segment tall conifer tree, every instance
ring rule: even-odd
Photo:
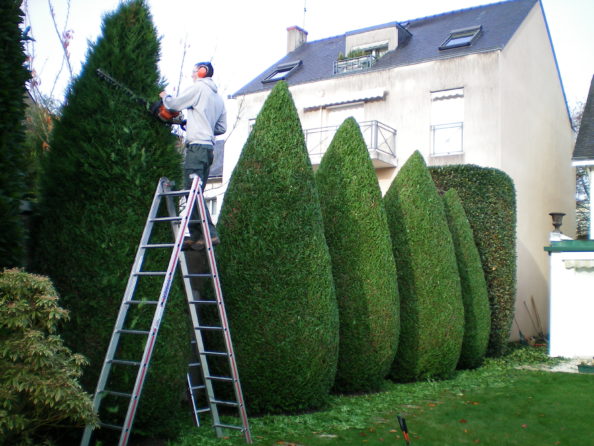
[[[424,379],[431,377],[446,377],[454,371],[460,355],[464,328],[464,316],[460,281],[453,243],[446,219],[443,202],[437,191],[421,154],[417,150],[406,162],[399,171],[384,198],[397,268],[401,307],[401,330],[399,346],[390,376],[394,379],[406,381]]]
[[[242,385],[248,407],[253,412],[301,411],[320,407],[326,402],[335,377],[338,351],[338,314],[329,254],[324,235],[321,211],[313,173],[296,109],[286,83],[281,81],[276,85],[263,105],[231,178],[219,220],[218,226],[221,243],[217,248],[220,275],[228,311]]]
[[[23,19],[20,0],[5,0],[0,3],[0,39],[2,43],[0,58],[0,118],[0,270],[5,267],[22,266],[24,259],[24,233],[20,213],[20,206],[25,190],[23,182],[23,154],[24,132],[23,121],[24,117],[26,89],[25,84],[29,77],[29,72],[24,65],[26,59],[23,42],[23,35],[19,27]]]
[[[397,347],[400,321],[396,270],[383,200],[373,165],[359,127],[353,118],[349,118],[339,128],[320,164],[316,177],[324,221],[325,233],[331,257],[339,310],[340,326],[339,358],[335,389],[344,392],[375,391],[379,389],[392,364]]]
[[[91,364],[86,370],[82,382],[93,392],[101,366],[158,180],[164,175],[175,180],[181,172],[180,159],[170,129],[155,119],[127,95],[98,77],[95,71],[100,68],[118,80],[124,80],[129,89],[147,98],[157,98],[161,88],[157,66],[160,50],[159,39],[145,0],[130,0],[120,4],[117,10],[104,18],[102,34],[90,48],[82,72],[69,89],[61,118],[56,124],[49,153],[45,161],[38,239],[37,265],[39,270],[52,278],[60,294],[64,306],[71,311],[71,322],[64,336],[74,350],[87,356]],[[134,427],[152,435],[166,435],[174,432],[176,412],[184,385],[188,339],[181,295],[173,289]],[[151,286],[138,292],[134,298],[156,300],[162,284],[155,281]],[[154,307],[132,322],[130,328],[149,329]],[[119,354],[140,360],[144,338]],[[120,390],[131,391],[136,373],[136,368],[125,374]],[[127,401],[112,402],[112,409],[126,409]],[[169,253],[162,252],[161,257],[168,258]]]

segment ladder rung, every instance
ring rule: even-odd
[[[127,304],[148,304],[155,305],[159,303],[159,301],[140,300],[129,300],[124,302]]]
[[[109,361],[113,364],[129,365],[138,366],[142,365],[141,364],[141,362],[137,361],[123,360],[113,359]]]
[[[179,190],[175,191],[163,192],[159,193],[159,196],[181,196],[186,195],[191,191],[189,190]]]
[[[118,430],[121,431],[123,430],[123,426],[116,425],[112,424],[104,423],[99,423],[100,426],[103,427],[114,430]]]
[[[194,329],[201,330],[225,330],[225,328],[224,327],[214,326],[195,326]]]
[[[204,385],[200,385],[196,386],[191,386],[190,389],[193,390],[202,390],[206,388],[206,386]]]
[[[206,408],[197,409],[193,412],[198,413],[202,413],[209,412],[211,410],[210,407],[206,407]]]
[[[211,402],[212,403],[219,405],[222,405],[234,407],[239,407],[239,405],[237,402],[231,401],[227,401],[212,399]]]
[[[209,351],[205,351],[201,354],[212,356],[230,356],[229,353],[225,352]]]
[[[172,248],[176,245],[172,243],[161,243],[159,244],[151,244],[141,245],[141,248],[149,249],[152,248]]]
[[[193,300],[188,302],[190,303],[188,304],[215,304],[219,303],[215,300]]]
[[[217,381],[232,382],[234,382],[234,379],[230,377],[216,376],[205,376],[205,379]]]
[[[124,334],[129,334],[146,335],[150,334],[150,331],[142,330],[121,329],[120,329],[118,330],[116,330],[116,332]]]
[[[245,430],[243,426],[230,425],[226,424],[217,423],[213,423],[213,427],[225,428],[229,429],[233,429],[243,431]]]
[[[206,273],[192,273],[182,276],[185,278],[199,278],[212,277],[212,274]]]
[[[102,391],[106,394],[123,397],[127,398],[131,398],[133,394],[129,393],[121,392],[109,390],[104,390]]]
[[[167,272],[165,271],[152,271],[154,272],[148,271],[142,271],[134,273],[135,276],[163,276],[167,274]]]
[[[191,367],[200,367],[201,365],[201,363],[199,362],[192,362],[194,363],[189,363],[188,366]]]
[[[158,217],[149,219],[150,222],[164,222],[179,221],[183,218],[181,217],[178,216],[174,217]]]

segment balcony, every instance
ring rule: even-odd
[[[362,56],[340,60],[334,62],[334,74],[339,74],[347,72],[356,71],[367,69],[373,66],[377,59],[375,56],[371,55]]]
[[[375,168],[397,167],[396,144],[396,130],[378,121],[370,121],[360,122],[359,125],[373,164]],[[313,166],[319,165],[322,158],[338,129],[338,125],[319,128],[309,129],[305,130],[305,138],[309,155]]]

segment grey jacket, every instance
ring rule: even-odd
[[[226,112],[223,100],[217,92],[217,87],[211,77],[196,79],[193,85],[184,90],[181,94],[175,98],[169,95],[163,98],[163,103],[166,108],[176,111],[187,109],[186,143],[193,144],[205,144],[214,145],[216,135],[220,135],[226,133]]]

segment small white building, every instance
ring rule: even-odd
[[[563,232],[573,237],[575,228],[575,174],[571,161],[574,138],[564,92],[541,0],[511,0],[417,19],[383,24],[312,42],[307,42],[307,32],[297,27],[288,28],[288,53],[234,94],[240,114],[234,133],[226,142],[223,184],[227,183],[256,117],[274,83],[282,79],[288,83],[300,116],[312,162],[315,169],[339,125],[350,115],[357,119],[366,138],[382,191],[386,192],[403,162],[417,149],[422,153],[428,165],[470,164],[501,169],[512,178],[516,186],[518,217],[517,233],[518,277],[516,319],[524,334],[535,334],[523,302],[533,299],[547,329],[549,273],[548,256],[543,252],[551,228],[549,212],[567,213]],[[399,13],[395,2],[393,14]]]

